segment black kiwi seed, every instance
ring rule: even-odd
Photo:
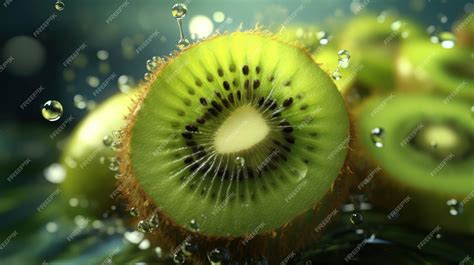
[[[207,75],[207,79],[209,82],[213,82],[213,78],[214,79],[212,75],[210,74]]]
[[[211,101],[211,103],[214,107],[216,109],[220,112],[222,112],[222,108],[220,104],[219,104],[215,101],[213,101],[215,100]]]
[[[244,65],[242,69],[242,71],[244,75],[248,75],[249,73],[249,67],[246,65]]]
[[[186,130],[193,132],[197,132],[198,131],[198,127],[194,125],[187,125],[185,126]]]
[[[184,132],[183,134],[182,132],[182,136],[186,139],[192,139],[193,136],[192,133],[188,132]]]
[[[206,99],[204,98],[200,98],[200,102],[203,106],[207,106],[208,104]]]
[[[221,78],[224,74],[224,73],[222,69],[220,67],[218,70],[218,74]]]
[[[218,113],[214,108],[210,108],[209,107],[208,112],[212,114],[213,116],[218,117]]]
[[[250,87],[250,80],[247,79],[244,84],[244,87],[247,89],[251,88]]]
[[[253,88],[256,89],[260,86],[260,80],[254,80],[253,84]]]
[[[290,106],[293,102],[293,98],[291,97],[289,98],[288,98],[283,102],[283,106],[286,107]]]
[[[229,85],[228,81],[224,81],[223,84],[224,89],[226,90],[230,90],[230,83]]]
[[[202,118],[197,118],[196,121],[197,122],[201,124],[204,124],[205,123],[205,119],[201,117]]]
[[[228,100],[232,103],[234,103],[234,97],[233,93],[230,93],[228,97]]]
[[[193,157],[187,157],[184,161],[185,164],[189,164],[194,161]]]

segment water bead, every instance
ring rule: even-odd
[[[55,121],[59,119],[62,116],[63,112],[63,108],[62,104],[58,101],[54,100],[48,100],[47,102],[43,104],[41,111],[44,118],[49,121]]]

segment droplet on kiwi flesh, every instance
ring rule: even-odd
[[[180,227],[187,227],[191,218],[200,224],[199,233],[225,236],[230,235],[243,235],[264,220],[267,225],[264,230],[277,228],[296,217],[303,210],[308,210],[321,200],[338,174],[345,159],[346,151],[332,152],[348,137],[348,119],[342,98],[329,77],[302,52],[296,49],[283,55],[292,64],[278,63],[273,59],[257,61],[245,58],[254,50],[272,48],[286,50],[290,47],[264,37],[241,33],[238,37],[216,38],[202,43],[184,52],[165,67],[152,85],[132,126],[130,157],[134,175],[147,193]],[[250,212],[256,217],[253,224],[246,224],[245,218],[232,227],[220,222],[222,217],[237,209],[242,216]],[[231,49],[231,56],[226,58],[220,53],[214,52],[219,45],[227,48],[246,40],[259,47],[244,50]],[[289,205],[285,207],[284,216],[243,206],[255,203],[262,207],[275,207],[286,201]],[[222,207],[214,216],[206,205],[217,205],[225,201],[235,206]],[[325,134],[334,137],[329,145],[319,138]],[[280,193],[278,202],[270,195],[275,192]],[[332,127],[328,130],[322,130],[318,123]],[[196,216],[188,214],[183,208],[190,209]],[[207,219],[201,218],[197,213],[207,214]],[[313,195],[299,197],[299,193]],[[170,196],[156,196],[165,193]],[[290,194],[298,188],[298,193]]]

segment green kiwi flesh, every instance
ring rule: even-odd
[[[341,40],[341,48],[348,50],[354,55],[358,54],[360,57],[360,63],[365,67],[357,75],[360,84],[378,92],[387,92],[395,89],[395,66],[394,62],[398,52],[399,44],[414,39],[424,36],[423,31],[415,24],[404,18],[397,20],[393,15],[387,15],[382,19],[374,15],[366,14],[357,17],[348,23],[345,30],[341,35],[345,37]]]
[[[394,95],[389,101],[384,98],[374,98],[364,104],[357,112],[357,120],[356,133],[365,156],[370,158],[370,166],[360,175],[367,176],[375,167],[380,166],[382,173],[375,176],[371,191],[373,203],[389,211],[394,210],[400,202],[410,198],[400,211],[400,220],[431,229],[438,225],[448,230],[473,233],[474,229],[473,217],[474,205],[470,200],[474,195],[473,167],[474,163],[474,130],[471,110],[471,106],[461,101],[455,101],[445,104],[442,97],[424,95]],[[464,205],[464,213],[453,216],[447,203],[453,199]],[[382,128],[384,132],[380,140],[384,147],[377,147],[370,132],[375,128]]]
[[[414,91],[424,91],[439,94],[445,97],[447,103],[453,99],[474,102],[474,61],[469,50],[458,47],[450,49],[446,49],[437,44],[427,41],[418,40],[402,46],[397,64],[397,73],[400,89]]]
[[[121,167],[126,174],[133,176],[139,188],[126,193],[134,207],[142,207],[143,193],[151,200],[146,202],[159,208],[161,213],[176,226],[188,228],[192,219],[199,224],[199,234],[214,237],[242,237],[250,234],[263,223],[258,233],[270,232],[287,224],[322,201],[339,174],[346,158],[347,150],[333,151],[349,137],[349,122],[343,99],[330,79],[303,50],[260,33],[238,32],[213,38],[188,48],[162,67],[150,83],[147,92],[130,118],[129,129],[125,138],[129,140],[121,157],[125,162]],[[212,215],[213,209],[220,209],[218,214]],[[129,186],[134,187],[134,182],[129,180]]]
[[[105,136],[111,136],[113,131],[120,130],[125,124],[124,116],[128,113],[131,106],[133,97],[137,95],[136,91],[129,94],[118,94],[108,99],[85,117],[78,125],[72,133],[68,140],[64,150],[61,156],[60,161],[66,172],[66,179],[61,183],[62,195],[66,203],[71,199],[76,199],[80,201],[88,201],[88,207],[83,209],[80,205],[70,210],[75,214],[83,210],[83,214],[100,215],[111,205],[112,201],[110,196],[115,188],[116,180],[113,176],[118,172],[112,172],[109,168],[107,161],[112,157],[116,157],[116,152],[104,145],[103,140]]]

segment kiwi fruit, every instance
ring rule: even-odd
[[[400,43],[401,43],[424,36],[423,31],[416,25],[405,18],[398,18],[390,14],[383,15],[378,17],[371,14],[360,14],[348,23],[345,29],[341,34],[343,37],[340,44],[341,48],[350,51],[352,55],[360,57],[360,62],[364,67],[357,75],[357,82],[371,93],[387,93],[395,88],[395,61]]]
[[[467,48],[471,48],[471,50],[474,46],[474,16],[472,12],[465,16],[461,18],[458,22],[454,24],[453,28],[453,32],[456,34],[457,40],[457,41],[461,47]]]
[[[121,93],[113,96],[101,104],[84,118],[76,127],[67,141],[65,148],[60,158],[60,162],[63,166],[66,172],[66,177],[60,186],[62,197],[67,205],[71,201],[73,207],[68,207],[71,213],[96,216],[102,215],[111,205],[116,181],[114,175],[118,173],[113,171],[109,168],[109,164],[114,160],[116,153],[110,145],[118,143],[117,138],[113,144],[113,134],[116,134],[125,124],[124,116],[128,113],[133,98],[137,95],[138,91],[134,91],[127,94]]]
[[[439,94],[445,97],[445,101],[448,102],[454,99],[461,100],[465,100],[471,103],[474,103],[474,60],[469,50],[458,47],[450,49],[445,49],[441,45],[432,43],[428,41],[419,40],[411,42],[401,47],[400,55],[397,62],[397,78],[399,83],[398,87],[402,90],[417,91],[422,91]]]
[[[361,158],[369,162],[365,167],[360,165],[352,167],[362,176],[367,176],[358,186],[359,189],[367,189],[374,204],[388,213],[388,219],[407,223],[431,230],[439,225],[444,230],[465,233],[474,233],[474,204],[470,201],[474,195],[474,181],[472,173],[474,169],[474,132],[472,111],[471,106],[463,101],[454,101],[445,104],[442,97],[430,95],[412,95],[394,94],[392,98],[378,97],[369,100],[356,110],[356,122],[355,131]]]
[[[283,26],[277,34],[276,36],[282,40],[288,43],[296,43],[302,46],[312,53],[322,46],[320,42],[321,38],[323,38],[325,33],[323,32],[317,27],[313,25],[300,24],[291,25]]]
[[[257,30],[219,35],[191,46],[176,54],[152,73],[153,78],[147,82],[143,95],[130,114],[123,138],[123,147],[119,154],[122,177],[119,184],[128,188],[123,191],[131,206],[139,209],[138,228],[150,232],[150,237],[174,247],[189,237],[199,246],[199,251],[191,257],[197,263],[207,263],[206,253],[214,249],[226,248],[232,260],[241,262],[247,258],[256,259],[264,256],[273,264],[294,250],[302,247],[322,232],[314,228],[345,199],[347,189],[341,179],[347,172],[345,165],[349,138],[349,120],[344,101],[331,80],[315,63],[304,49],[284,42],[278,37]],[[159,226],[144,225],[152,221],[156,225],[159,219]]]

